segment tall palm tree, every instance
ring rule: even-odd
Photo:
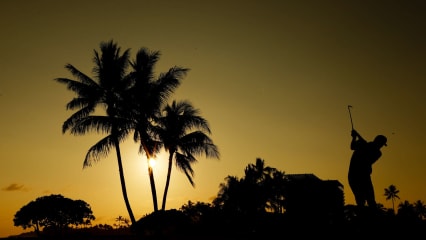
[[[385,191],[384,195],[386,196],[386,200],[392,199],[392,207],[395,215],[395,207],[394,202],[396,198],[400,199],[400,197],[398,195],[399,191],[394,185],[390,185],[389,187],[384,189]]]
[[[94,50],[94,56],[93,60],[95,64],[93,68],[94,77],[93,79],[80,71],[70,63],[64,67],[77,79],[61,78],[54,79],[60,83],[65,84],[69,90],[75,92],[77,96],[70,101],[66,106],[67,110],[78,110],[63,123],[62,129],[63,133],[69,131],[74,135],[83,135],[90,131],[94,131],[109,134],[89,149],[84,160],[83,168],[91,166],[93,162],[99,161],[101,157],[108,155],[111,148],[115,148],[116,152],[122,191],[123,196],[132,224],[136,222],[128,199],[119,143],[124,140],[129,132],[129,121],[122,117],[124,112],[123,107],[126,105],[122,96],[130,83],[126,77],[126,70],[129,65],[129,48],[122,53],[120,47],[112,41],[100,43],[100,48],[101,52]],[[105,115],[92,115],[100,108],[105,111]]]
[[[151,51],[146,48],[141,48],[138,52],[135,60],[130,63],[132,70],[128,78],[132,80],[132,86],[126,96],[131,99],[125,102],[134,104],[130,107],[132,116],[130,117],[133,121],[134,136],[134,140],[140,142],[140,152],[146,154],[148,160],[154,157],[159,150],[161,144],[156,141],[153,137],[152,131],[156,113],[160,111],[161,107],[166,103],[169,97],[180,84],[182,79],[186,74],[189,69],[175,66],[171,68],[166,72],[161,74],[157,77],[154,76],[154,68],[159,59],[160,55],[160,51]],[[152,166],[148,163],[148,170],[154,207],[154,211],[158,211],[157,196]]]
[[[208,136],[211,132],[208,121],[199,115],[199,110],[194,108],[189,101],[176,101],[174,100],[171,105],[167,104],[164,108],[161,116],[157,119],[158,125],[155,131],[162,145],[169,154],[167,175],[163,197],[162,206],[162,210],[165,210],[167,196],[170,180],[173,160],[175,160],[176,167],[183,172],[184,172],[192,186],[194,186],[193,176],[194,172],[191,165],[198,161],[195,157],[203,154],[208,158],[214,158],[219,159],[220,156],[218,148],[213,142],[211,138]]]

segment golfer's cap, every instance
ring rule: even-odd
[[[387,146],[387,138],[383,135],[377,135],[375,139],[373,140],[376,142],[383,144],[385,146]]]

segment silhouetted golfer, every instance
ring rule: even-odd
[[[384,146],[387,146],[387,137],[378,134],[372,142],[368,142],[360,136],[360,135],[355,129],[351,133],[352,139],[350,147],[354,151],[351,158],[348,176],[349,184],[354,195],[358,207],[364,207],[367,202],[368,207],[376,207],[375,197],[373,184],[371,179],[372,165],[381,157],[382,153],[380,149]]]

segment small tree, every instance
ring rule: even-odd
[[[398,195],[399,191],[396,187],[395,185],[390,185],[389,187],[384,189],[385,191],[384,196],[386,196],[386,200],[392,199],[392,208],[395,215],[395,207],[394,202],[396,198],[400,199],[400,197]]]
[[[117,223],[113,225],[117,228],[117,229],[129,227],[130,226],[129,221],[129,220],[122,216],[118,216],[115,220]]]
[[[16,213],[13,220],[14,222],[14,226],[20,226],[24,229],[33,227],[36,233],[39,234],[41,229],[48,228],[53,230],[60,231],[66,228],[70,227],[70,225],[78,226],[80,224],[88,224],[90,221],[95,219],[89,204],[81,200],[72,200],[61,195],[56,195],[52,194],[52,195],[40,197],[24,206]]]

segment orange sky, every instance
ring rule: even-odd
[[[2,34],[0,49],[0,160],[0,237],[21,233],[23,228],[13,226],[13,216],[20,208],[38,197],[50,194],[60,194],[73,199],[81,199],[90,204],[98,223],[112,223],[117,216],[127,216],[121,192],[116,160],[114,154],[89,168],[81,169],[87,149],[99,140],[101,136],[91,135],[77,137],[61,133],[62,123],[73,113],[65,110],[65,105],[74,95],[52,79],[59,77],[70,77],[63,66],[69,62],[87,74],[91,74],[93,50],[98,48],[100,42],[114,39],[122,49],[131,48],[132,57],[140,47],[161,51],[157,74],[177,65],[191,69],[172,99],[189,99],[210,123],[213,133],[212,137],[221,152],[221,160],[202,159],[194,166],[196,187],[192,188],[183,174],[174,169],[169,190],[167,208],[179,208],[189,200],[210,202],[227,175],[242,177],[244,168],[260,156],[267,165],[288,173],[312,173],[322,179],[338,180],[344,185],[346,205],[355,203],[346,178],[351,152],[349,148],[351,127],[347,106],[352,105],[352,115],[355,127],[368,141],[378,134],[388,135],[388,147],[383,149],[383,156],[372,168],[377,201],[390,208],[392,204],[383,197],[384,189],[393,184],[400,190],[400,200],[426,200],[425,178],[426,114],[426,4],[423,0],[401,1],[276,1],[75,1],[65,4],[59,1],[15,1],[0,1],[0,27]],[[153,210],[145,161],[137,153],[137,147],[130,138],[123,146],[124,164],[130,202],[137,219]],[[157,189],[160,200],[164,188],[165,156],[161,157],[156,169]]]

